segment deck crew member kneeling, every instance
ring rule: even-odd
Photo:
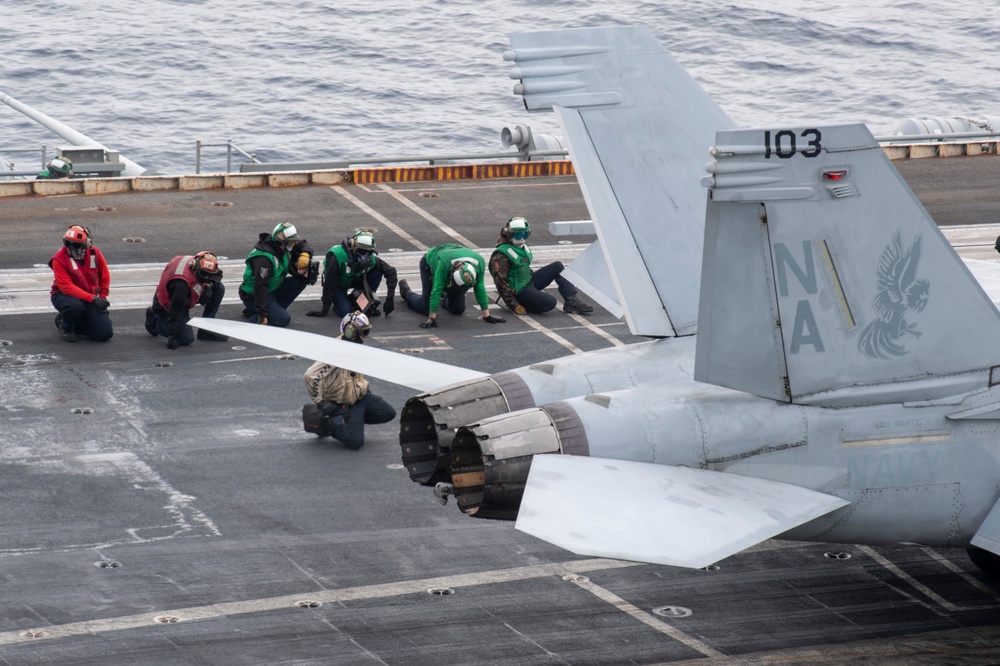
[[[168,263],[162,273],[153,298],[152,306],[145,310],[145,329],[152,336],[164,336],[167,340],[167,348],[172,350],[192,344],[196,337],[194,331],[187,323],[190,318],[190,310],[199,305],[204,305],[204,318],[215,318],[226,289],[222,283],[223,271],[219,268],[217,256],[213,252],[201,251],[194,255],[176,256]],[[198,340],[227,341],[227,336],[200,329],[197,334]]]
[[[364,424],[377,424],[389,422],[396,416],[396,410],[384,399],[371,393],[367,379],[362,374],[316,361],[304,374],[305,387],[313,403],[303,407],[303,418],[305,430],[322,436],[330,435],[352,449],[360,449],[364,444]],[[363,344],[371,330],[371,325],[366,315],[359,312],[353,312],[344,317],[341,323],[341,334],[338,339]],[[317,407],[323,413],[320,418]]]

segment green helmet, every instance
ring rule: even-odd
[[[61,156],[59,156],[49,161],[46,168],[53,174],[57,175],[59,177],[66,177],[72,174],[73,165],[69,159]]]
[[[344,245],[347,251],[348,257],[351,264],[356,270],[366,270],[370,263],[371,255],[376,252],[376,243],[373,230],[367,229],[358,229],[353,235],[345,239]]]
[[[298,235],[294,224],[287,222],[281,222],[273,230],[271,234],[272,240],[289,248],[298,240]]]

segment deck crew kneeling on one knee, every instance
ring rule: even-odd
[[[305,430],[322,436],[331,436],[352,449],[360,449],[364,444],[364,425],[369,424],[381,424],[392,420],[396,415],[396,410],[384,399],[370,392],[368,380],[363,374],[316,361],[304,374],[306,389],[312,402],[303,407],[303,418]],[[359,312],[353,312],[344,317],[341,323],[341,334],[338,339],[359,344],[364,343],[371,331],[371,325],[366,315]]]
[[[203,251],[193,255],[174,257],[166,266],[162,273],[150,307],[145,310],[145,330],[152,336],[164,336],[167,340],[167,348],[172,350],[192,344],[196,336],[187,322],[191,317],[189,311],[198,305],[204,306],[203,318],[214,318],[224,297],[225,288],[222,282],[223,275],[218,263],[218,258],[214,253]],[[198,340],[227,341],[227,336],[200,329],[197,334]]]
[[[110,271],[102,252],[93,245],[89,228],[75,223],[67,229],[63,236],[63,246],[52,257],[48,263],[54,274],[54,282],[51,289],[51,302],[57,311],[56,324],[66,342],[76,342],[80,334],[97,341],[106,341],[112,337],[113,331],[109,310]]]
[[[286,310],[308,285],[315,282],[318,269],[311,261],[313,250],[307,241],[300,238],[294,225],[288,222],[282,222],[275,227],[271,233],[260,233],[258,242],[248,256],[239,295],[245,307],[243,314],[253,323],[282,327],[288,325],[292,319]]]

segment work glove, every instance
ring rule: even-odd
[[[348,407],[330,400],[323,400],[316,404],[326,416],[332,416],[343,415],[344,412],[348,411]]]
[[[526,309],[522,305],[518,304],[513,309],[514,314],[521,316],[527,315]]]
[[[307,312],[306,315],[310,317],[325,317],[328,315],[330,307],[328,306],[324,306],[319,310],[315,310]]]
[[[387,300],[383,308],[383,313],[384,311],[385,316],[389,316],[394,310],[394,298],[390,296]]]
[[[100,297],[95,297],[92,301],[92,303],[98,311],[103,314],[106,314],[110,305],[109,301],[107,299]]]
[[[500,323],[506,323],[506,319],[496,316],[491,315],[487,315],[482,318],[485,322],[493,324]]]
[[[208,282],[203,284],[203,290],[201,295],[199,299],[199,304],[206,306],[211,303],[214,293],[214,289],[212,283]]]
[[[176,337],[170,337],[167,341],[167,348],[170,350],[176,350],[180,346],[179,341]]]
[[[428,318],[426,321],[419,324],[419,328],[425,329],[436,328],[437,326],[436,319]]]
[[[261,325],[266,326],[268,325],[268,318],[266,317],[259,317],[257,323]]]
[[[311,258],[311,254],[304,252],[299,255],[296,263],[296,267],[299,272],[304,274],[308,271]]]

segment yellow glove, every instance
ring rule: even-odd
[[[296,268],[300,271],[304,271],[308,269],[311,259],[311,254],[303,252],[299,256],[297,261]]]
[[[515,306],[513,310],[514,314],[523,316],[527,314],[526,310],[522,305],[518,304],[519,305]]]

